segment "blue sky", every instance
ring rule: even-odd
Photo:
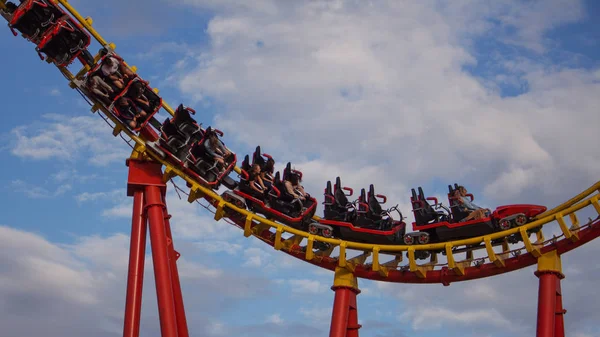
[[[259,144],[277,159],[278,169],[288,160],[304,172],[306,189],[319,198],[326,181],[338,176],[356,191],[372,183],[407,215],[409,189],[421,185],[429,195],[445,195],[447,183],[464,183],[483,206],[526,202],[553,206],[596,182],[600,157],[590,136],[595,134],[599,120],[600,50],[599,4],[591,1],[499,1],[492,5],[468,0],[445,5],[436,2],[410,3],[381,2],[368,6],[356,2],[322,1],[295,4],[264,0],[249,5],[241,1],[129,1],[127,7],[115,11],[119,2],[112,0],[101,3],[71,2],[84,16],[93,16],[95,26],[105,38],[117,44],[117,51],[173,105],[184,103],[196,108],[198,120],[226,131],[225,141],[241,158]],[[120,335],[122,322],[131,200],[125,196],[127,147],[64,81],[56,69],[39,60],[32,45],[4,30],[0,63],[4,65],[1,86],[5,114],[0,129],[3,162],[1,179],[3,214],[0,229],[0,287],[0,323],[11,337],[43,332],[50,337],[80,332],[92,336]],[[276,252],[223,222],[214,222],[209,211],[179,199],[171,188],[168,197],[176,246],[183,256],[180,267],[189,326],[193,335],[310,336],[327,335],[333,297],[332,274]],[[495,278],[450,286],[419,286],[358,281],[363,291],[359,298],[360,334],[366,337],[464,335],[491,336],[530,336],[535,326],[536,280],[529,269]],[[583,262],[599,250],[597,242],[563,257],[570,273],[564,283],[567,327],[578,337],[595,336],[593,321],[598,319],[595,295],[584,292],[600,270]],[[147,260],[142,329],[146,336],[159,336],[151,263]],[[82,323],[74,328],[70,316]],[[517,297],[525,301],[513,309]]]

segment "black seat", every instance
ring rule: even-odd
[[[14,29],[19,31],[28,39],[34,41],[38,40],[47,30],[51,28],[54,23],[65,14],[62,10],[47,0],[24,0],[18,7],[13,14],[12,20],[9,25],[15,36],[17,35]]]
[[[324,204],[326,209],[335,205],[335,198],[333,194],[332,188],[331,181],[327,181],[326,186],[324,190],[324,197],[323,206]]]
[[[166,118],[161,127],[161,139],[169,148],[175,152],[177,152],[186,146],[189,139],[186,138],[175,126],[172,122],[170,118]]]
[[[252,160],[252,164],[258,164],[262,171],[265,167],[266,163],[266,161],[262,155],[260,146],[257,146],[254,153],[253,154]]]
[[[341,211],[346,211],[348,208],[349,201],[343,190],[340,177],[337,177],[336,180],[334,196],[335,202],[335,206]]]
[[[247,173],[248,173],[251,167],[250,163],[249,162],[249,157],[247,154],[244,158],[243,162],[242,160],[241,169],[243,170]]]
[[[373,184],[371,184],[369,188],[368,199],[369,212],[368,210],[367,215],[367,216],[372,219],[377,221],[382,219],[382,215],[383,210],[379,202],[376,197]]]
[[[415,220],[417,225],[421,225],[430,223],[439,222],[441,218],[447,216],[442,212],[438,212],[431,206],[427,200],[421,187],[418,187],[418,196],[414,189],[411,189],[412,194],[411,201],[413,205],[413,212],[415,212]]]
[[[203,136],[204,133],[201,128],[201,124],[199,124],[191,117],[190,113],[196,113],[192,108],[186,107],[181,103],[176,110],[172,121],[176,128],[184,135],[189,139],[193,140],[200,140]]]
[[[72,62],[90,43],[90,36],[76,24],[73,20],[64,15],[43,38],[36,48],[41,58],[43,53],[58,66],[66,66]]]
[[[204,145],[206,138],[204,138],[198,142],[194,143],[190,148],[189,152],[190,156],[190,161],[195,164],[199,162],[200,161],[206,161],[208,156],[206,155],[206,151]]]
[[[324,212],[324,217],[331,220],[350,221],[354,220],[355,213],[350,211],[354,211],[353,204],[348,201],[348,195],[345,194],[344,189],[349,190],[352,196],[352,190],[342,186],[340,177],[336,177],[336,182],[332,190],[332,186],[329,180],[324,191],[325,201],[322,203],[325,205]]]

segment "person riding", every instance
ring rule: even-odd
[[[109,85],[97,74],[93,74],[93,75],[89,77],[87,82],[88,88],[91,92],[95,94],[98,99],[107,106],[111,105],[114,94],[114,89]]]
[[[152,113],[152,109],[151,109],[149,100],[144,94],[145,90],[145,86],[143,82],[138,81],[133,83],[130,87],[128,91],[125,95],[135,103],[141,110],[145,111],[148,115]]]
[[[268,185],[269,188],[273,183],[273,179],[274,169],[275,160],[271,158],[268,158],[265,164],[265,168],[261,170],[260,175],[261,178],[265,186]]]
[[[295,173],[290,173],[289,178],[285,180],[284,185],[287,192],[295,198],[305,202],[309,195],[305,192],[303,188],[300,184],[300,178],[299,174]]]
[[[261,169],[259,165],[258,164],[254,164],[248,173],[248,183],[250,188],[258,193],[262,194],[269,190],[268,189],[265,185],[261,177]]]
[[[224,170],[227,166],[225,160],[228,157],[233,153],[227,149],[219,139],[216,133],[211,133],[206,141],[205,140],[204,146],[207,154],[213,158],[217,164],[221,164]],[[260,174],[260,172],[257,173]]]
[[[119,111],[125,118],[130,119],[129,126],[133,129],[137,128],[141,123],[139,122],[146,119],[147,113],[131,100],[123,97],[118,100],[118,104],[117,108]]]
[[[465,218],[460,221],[463,222],[473,220],[477,220],[488,217],[491,212],[489,209],[481,207],[475,204],[471,200],[467,195],[467,189],[463,186],[459,186],[457,190],[456,188],[455,195],[460,203],[460,207],[469,213]]]

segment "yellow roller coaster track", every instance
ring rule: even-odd
[[[224,219],[242,228],[245,237],[254,236],[272,246],[293,256],[324,268],[332,270],[344,269],[358,277],[384,281],[413,283],[456,282],[508,272],[534,264],[542,257],[571,250],[586,242],[595,239],[600,233],[598,218],[581,225],[576,213],[591,205],[600,216],[600,181],[568,201],[538,216],[534,221],[523,226],[492,234],[468,239],[424,245],[387,245],[367,244],[317,236],[267,219],[226,201],[212,190],[201,185],[179,168],[164,160],[143,137],[134,134],[99,103],[92,105],[92,112],[103,113],[102,119],[113,121],[113,136],[119,135],[133,147],[131,158],[153,160],[165,166],[163,180],[167,182],[178,176],[191,186],[187,201],[192,202],[205,198],[214,209],[214,220]],[[52,0],[61,5],[102,45],[115,51],[116,46],[106,41],[92,26],[92,19],[83,17],[65,0]],[[81,81],[90,68],[86,66],[74,75],[67,68],[58,68],[70,82],[71,87],[80,91]],[[562,233],[561,237],[545,240],[541,227],[557,221]],[[472,250],[465,250],[465,260],[457,260],[454,249],[460,247],[472,247],[478,245],[488,256],[475,258]],[[428,263],[417,264],[417,253],[421,251],[434,252]],[[524,247],[510,249],[507,238],[520,235]],[[502,239],[501,252],[495,252],[493,242]],[[329,244],[327,249],[314,251],[319,242]],[[438,253],[446,255],[447,263],[438,263]],[[163,107],[169,114],[174,115],[173,109],[163,101]],[[401,265],[404,251],[408,258],[407,264]],[[535,231],[536,241],[530,241],[530,233]],[[360,255],[349,257],[349,250],[355,251]],[[6,0],[0,0],[0,9],[5,8]],[[331,256],[336,248],[340,249],[336,258]],[[564,219],[567,215],[571,221],[569,227]],[[383,261],[383,255],[388,255],[391,260]],[[122,134],[136,143],[131,144]],[[130,66],[131,71],[137,72],[137,68]],[[239,175],[240,169],[236,166],[235,170]],[[95,61],[101,57],[96,54]],[[366,263],[370,255],[371,261]]]

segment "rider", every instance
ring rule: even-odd
[[[273,180],[274,168],[275,160],[271,158],[268,158],[265,165],[264,169],[260,172],[260,176],[264,184],[269,186],[267,187],[269,187],[273,184]]]
[[[459,186],[455,193],[455,197],[457,197],[460,203],[462,208],[470,213],[463,219],[460,221],[463,222],[473,220],[477,220],[488,217],[491,212],[488,208],[483,208],[475,204],[471,200],[467,195],[467,189],[463,186]]]
[[[215,133],[211,133],[206,141],[205,140],[204,146],[207,154],[213,158],[215,162],[222,165],[224,170],[227,166],[225,162],[225,159],[233,153],[227,149],[219,139]],[[260,172],[257,173],[260,174]]]
[[[249,186],[251,189],[259,194],[263,194],[268,190],[263,181],[261,178],[261,170],[259,165],[258,164],[254,164],[251,168],[248,173],[248,182]]]
[[[284,184],[288,193],[292,195],[295,198],[300,200],[304,202],[310,196],[304,190],[300,183],[301,182],[299,174],[295,173],[290,173],[289,178],[285,180]]]

